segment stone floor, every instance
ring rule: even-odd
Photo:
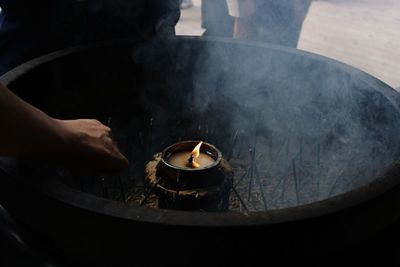
[[[400,90],[400,0],[314,0],[304,22],[298,48],[304,50],[330,57],[358,68],[382,80],[391,86]],[[181,19],[176,27],[177,35],[201,35],[204,31],[201,27],[201,0],[193,0],[194,7],[183,10]]]

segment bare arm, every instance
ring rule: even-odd
[[[95,120],[59,120],[52,118],[36,108],[19,98],[4,86],[0,83],[0,155],[7,156],[21,157],[39,159],[56,162],[72,169],[90,171],[119,171],[127,167],[128,162],[113,143],[110,137],[110,129],[99,122]]]

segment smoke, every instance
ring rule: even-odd
[[[399,142],[397,137],[400,127],[398,96],[387,86],[366,74],[337,62],[301,52],[272,45],[277,44],[294,47],[297,43],[302,23],[309,7],[310,1],[269,1],[258,4],[258,10],[252,19],[254,30],[248,37],[253,40],[271,43],[268,47],[258,43],[244,42],[232,44],[227,40],[207,40],[201,48],[195,51],[201,54],[194,57],[193,88],[190,99],[194,100],[193,109],[197,111],[199,117],[219,107],[226,116],[216,113],[212,119],[217,121],[218,130],[226,129],[231,134],[239,132],[244,142],[237,150],[256,147],[259,153],[257,164],[264,172],[261,176],[272,207],[289,206],[308,203],[346,192],[367,184],[385,173],[399,156]],[[299,182],[300,198],[296,200],[293,181],[297,177],[290,170],[292,163],[296,163]],[[221,25],[208,23],[207,31],[213,33]],[[181,57],[191,57],[186,55],[177,55]],[[223,117],[222,121],[214,117]]]
[[[243,178],[237,189],[252,210],[264,210],[259,191],[264,190],[269,210],[314,202],[366,185],[384,173],[399,156],[400,117],[397,96],[385,85],[364,73],[337,62],[300,51],[271,44],[204,37],[200,39],[183,38],[173,39],[157,39],[134,49],[132,53],[133,64],[121,60],[122,56],[115,50],[107,56],[118,55],[107,61],[107,66],[95,66],[96,96],[105,85],[124,88],[120,92],[121,107],[113,107],[132,117],[128,123],[121,122],[119,128],[128,131],[126,143],[142,144],[142,150],[132,145],[132,159],[145,162],[147,157],[180,140],[201,140],[215,144],[234,168],[236,182]],[[250,187],[252,177],[246,173],[251,166],[256,166],[261,185]],[[297,36],[306,9],[302,6],[293,32]],[[274,18],[286,25],[290,24],[289,18],[282,15],[290,9],[282,9]],[[291,47],[298,41],[281,37],[283,26],[278,28],[278,40],[291,40]],[[110,76],[98,75],[103,67]],[[255,157],[249,154],[249,149],[255,152]],[[143,170],[135,165],[136,173]]]
[[[275,44],[296,47],[303,20],[309,6],[310,1],[269,1],[259,5],[253,22],[255,29],[249,38],[258,42],[213,38],[212,36],[222,24],[207,23],[206,35],[212,38],[201,37],[202,41],[189,39],[158,41],[135,52],[133,60],[151,74],[164,73],[149,83],[142,95],[141,103],[152,103],[147,109],[155,121],[154,140],[164,140],[166,135],[171,137],[159,147],[168,143],[186,139],[204,140],[217,146],[235,169],[237,182],[242,179],[237,189],[252,210],[262,210],[266,208],[261,197],[263,190],[269,210],[316,202],[367,185],[385,173],[399,156],[400,141],[397,137],[400,130],[400,118],[398,97],[390,88],[364,73],[338,62]],[[251,177],[246,172],[250,166],[256,166],[261,186],[252,186]],[[248,153],[249,149],[256,152],[254,158]]]
[[[300,161],[300,165],[312,164],[311,171],[315,177],[304,176],[304,191],[310,183],[317,183],[319,188],[310,188],[319,193],[321,198],[341,193],[358,186],[365,185],[383,173],[398,156],[399,146],[397,135],[400,129],[400,118],[397,107],[386,97],[383,83],[372,85],[365,81],[367,75],[335,62],[296,51],[283,48],[247,43],[238,43],[232,46],[227,42],[208,42],[196,64],[194,79],[194,96],[196,108],[199,112],[205,112],[210,106],[223,105],[228,102],[232,108],[226,111],[230,113],[231,131],[241,129],[251,136],[255,128],[264,133],[264,138],[269,139],[276,145],[286,142],[290,142],[288,155],[278,160],[280,168],[286,168],[293,160]],[[315,200],[315,196],[306,196],[299,202]],[[276,150],[276,148],[260,145],[262,150]],[[265,160],[259,164],[267,167],[273,163]],[[301,160],[298,155],[302,149]],[[321,154],[317,155],[318,146]],[[318,159],[320,166],[316,166]]]
[[[185,139],[197,139],[212,143],[222,150],[224,156],[232,155],[230,162],[236,170],[236,179],[240,178],[253,162],[247,150],[256,149],[255,162],[270,209],[286,207],[314,202],[366,185],[383,174],[399,156],[400,143],[397,137],[400,130],[400,117],[393,93],[390,88],[364,73],[335,61],[287,48],[250,42],[211,38],[200,40],[186,39],[159,41],[148,47],[137,50],[134,56],[135,61],[154,77],[143,92],[141,103],[152,103],[146,108],[154,119],[154,140],[165,140],[165,136],[171,137],[159,147]],[[253,186],[250,209],[259,210],[263,208],[259,187]],[[245,196],[250,188],[248,181],[237,188]]]
[[[292,47],[296,47],[301,30],[302,25],[311,3],[311,0],[289,0],[271,1],[251,0],[249,1],[239,1],[241,8],[238,9],[239,13],[243,13],[239,11],[247,10],[245,16],[239,19],[242,30],[240,30],[246,37],[246,39],[283,45]],[[229,14],[227,0],[214,0],[216,1],[202,1],[202,27],[206,29],[206,36],[216,36],[231,37],[234,30],[233,23],[233,19]],[[236,6],[235,0],[228,0],[232,2],[232,6]],[[238,13],[236,12],[232,10],[233,13]],[[250,6],[255,8],[248,8]]]

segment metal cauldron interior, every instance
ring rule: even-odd
[[[133,49],[128,45],[91,47],[78,52],[55,57],[40,64],[10,83],[10,87],[19,95],[38,106],[53,116],[63,118],[96,117],[105,123],[110,122],[120,147],[132,162],[126,183],[132,187],[142,174],[143,167],[153,154],[162,151],[166,146],[179,140],[200,139],[216,144],[237,170],[238,179],[243,175],[249,165],[256,163],[263,185],[254,195],[259,195],[263,190],[267,199],[263,202],[259,196],[253,205],[252,211],[274,210],[313,203],[365,186],[385,173],[398,155],[399,142],[397,137],[400,127],[399,114],[389,95],[390,89],[363,73],[336,62],[304,53],[277,48],[233,44],[226,42],[199,42],[187,39],[177,39],[154,44],[137,46]],[[64,180],[68,185],[80,189],[69,176]],[[102,188],[97,188],[90,192],[99,195]],[[239,190],[246,191],[250,185],[243,185]],[[254,159],[248,149],[256,150]]]

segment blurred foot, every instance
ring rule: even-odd
[[[185,9],[189,8],[193,6],[192,0],[183,0],[180,7],[181,9]]]

